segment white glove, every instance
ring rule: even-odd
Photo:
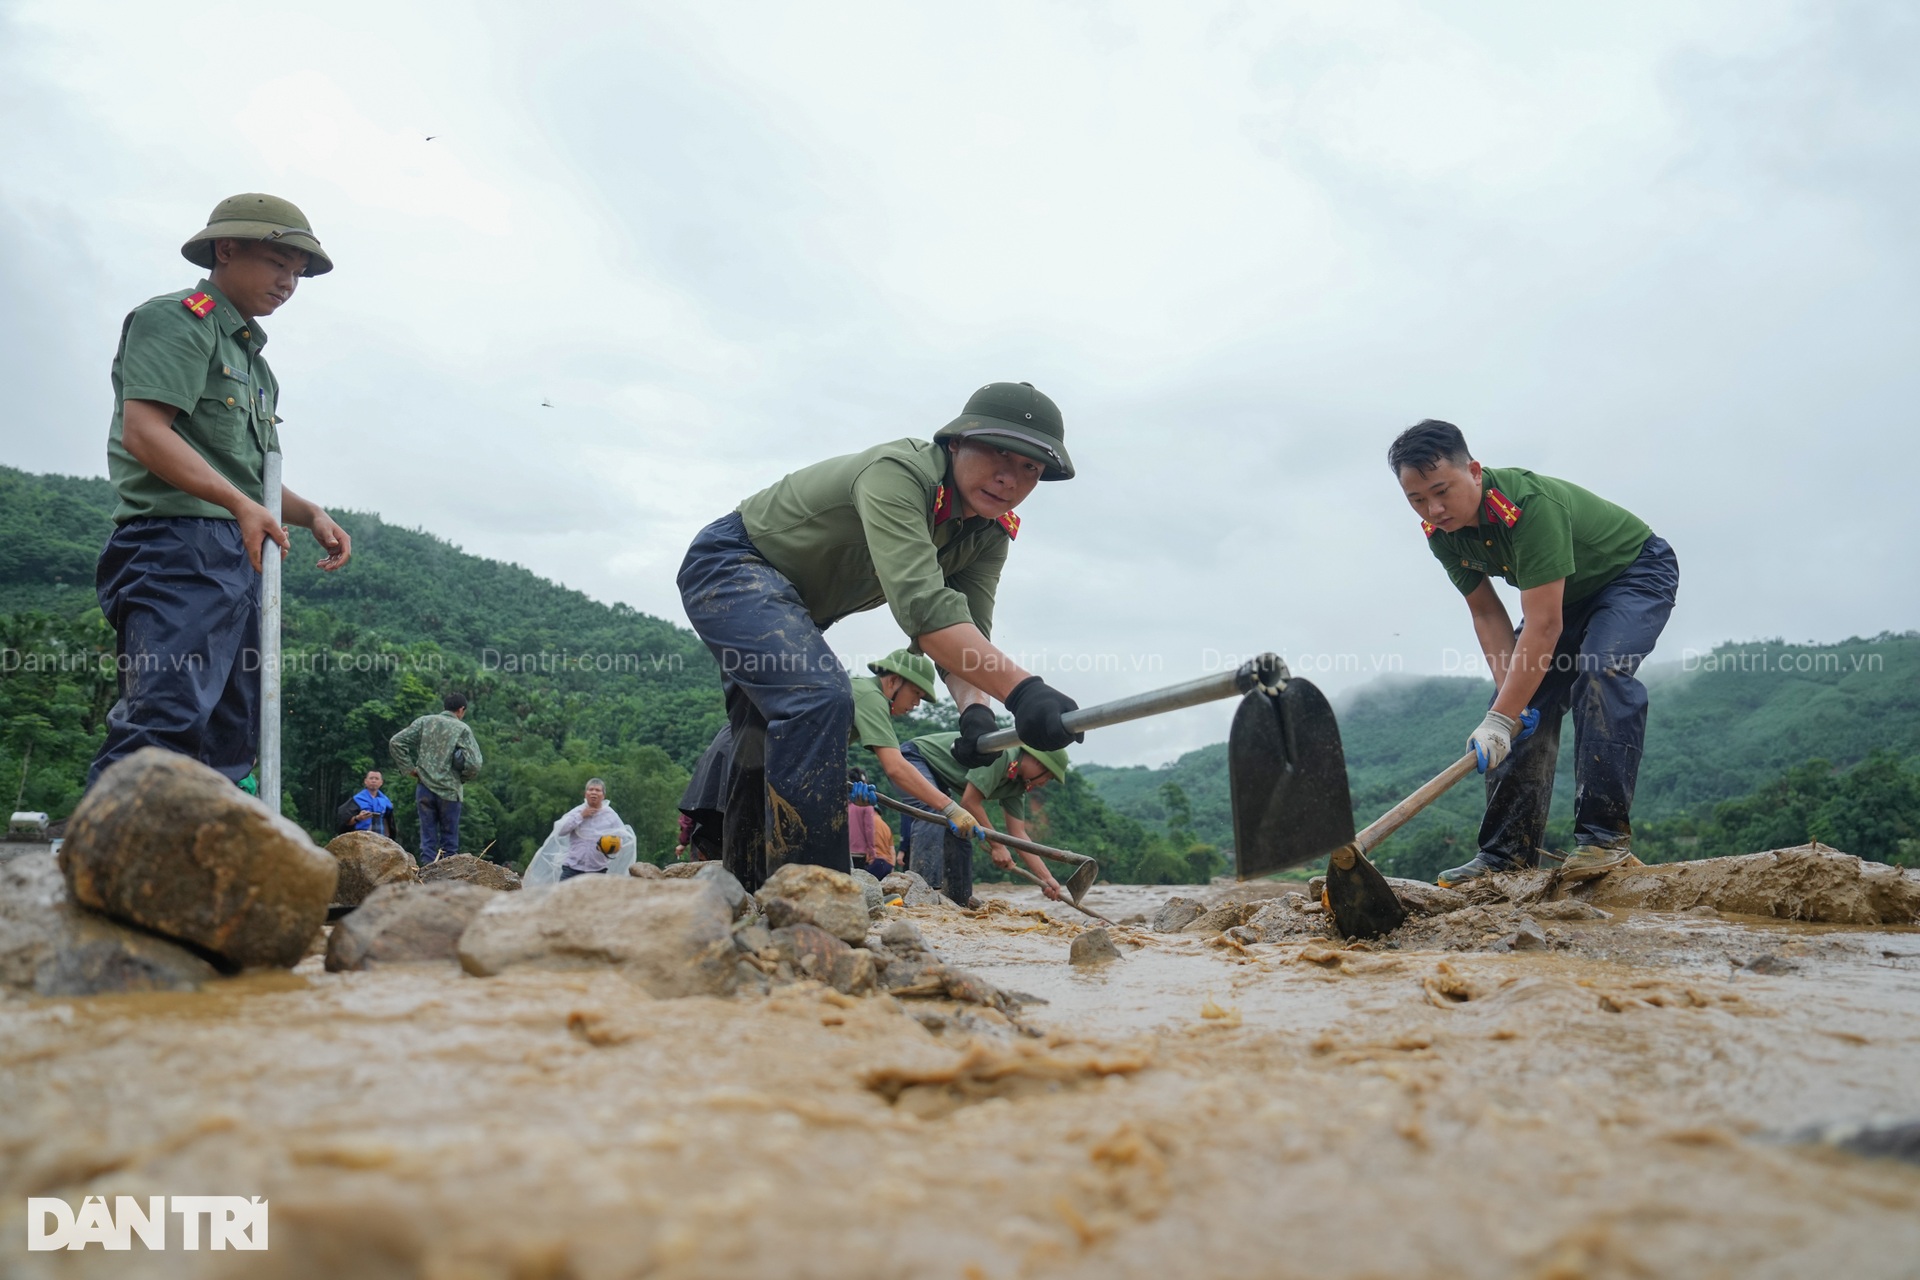
[[[1481,723],[1471,736],[1468,744],[1477,757],[1477,770],[1483,774],[1500,765],[1510,753],[1517,724],[1515,720],[1490,709]]]
[[[975,838],[978,827],[977,819],[957,801],[950,800],[943,811],[943,815],[947,818],[949,829],[953,834],[970,841]]]

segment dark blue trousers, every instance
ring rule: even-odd
[[[718,660],[733,741],[722,842],[722,861],[751,893],[779,865],[795,862],[851,872],[847,827],[847,746],[852,724],[852,694],[848,676],[791,582],[760,556],[735,512],[702,529],[689,549],[677,579],[689,621]]]
[[[910,860],[909,869],[917,873],[932,887],[940,890],[963,907],[973,897],[973,847],[971,842],[956,836],[945,822],[934,823],[909,818],[905,840]],[[910,741],[901,747],[903,759],[935,787],[951,796],[951,792]]]
[[[416,784],[416,811],[421,833],[419,861],[424,864],[436,861],[443,855],[453,855],[459,853],[459,830],[462,802],[440,797],[425,786]]]
[[[109,712],[105,742],[88,775],[89,787],[108,766],[144,747],[155,746],[198,760],[237,782],[251,770],[257,750],[260,689],[259,629],[260,577],[249,564],[236,521],[210,518],[157,518],[132,520],[115,528],[98,561],[95,587],[102,612],[116,633],[119,699]]]
[[[1677,558],[1665,539],[1650,537],[1636,560],[1604,588],[1564,609],[1562,632],[1550,670],[1528,704],[1541,712],[1538,730],[1516,745],[1506,761],[1487,775],[1487,805],[1478,844],[1487,861],[1506,867],[1535,866],[1546,834],[1563,718],[1570,709],[1574,722],[1575,844],[1617,847],[1631,838],[1630,813],[1643,747],[1649,695],[1635,673],[1665,627],[1676,599],[1679,577]]]

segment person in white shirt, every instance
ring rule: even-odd
[[[570,811],[556,824],[556,834],[568,836],[569,848],[558,877],[563,881],[582,874],[605,874],[609,865],[609,853],[618,852],[618,844],[607,850],[601,848],[602,837],[612,836],[615,842],[623,840],[624,822],[606,801],[604,780],[592,777],[585,785],[583,803]]]

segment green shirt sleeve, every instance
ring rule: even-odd
[[[905,634],[914,637],[975,620],[969,596],[948,586],[928,531],[928,499],[918,478],[904,465],[881,458],[861,472],[852,485],[853,503],[863,525],[868,552],[891,612]]]
[[[852,680],[854,713],[853,720],[854,742],[867,749],[898,748],[899,744],[885,696],[876,679],[861,677]]]
[[[121,366],[122,398],[156,401],[191,413],[203,396],[218,335],[212,320],[200,318],[173,299],[158,299],[136,309],[129,318]]]
[[[1468,567],[1455,552],[1455,548],[1444,534],[1436,534],[1429,538],[1429,548],[1443,566],[1451,580],[1463,596],[1469,595],[1486,580],[1485,575]]]
[[[1572,515],[1568,507],[1547,497],[1535,495],[1526,503],[1522,516],[1512,529],[1514,562],[1512,581],[1522,591],[1571,577],[1575,568]]]
[[[404,772],[416,768],[416,752],[422,729],[422,720],[416,720],[390,738],[389,748],[397,768]]]
[[[997,585],[1008,555],[1009,540],[995,536],[974,560],[958,571],[951,580],[951,585],[966,597],[972,620],[986,638],[991,639]]]
[[[462,781],[472,781],[479,773],[484,763],[483,755],[471,727],[462,722],[460,724],[459,744],[466,751],[466,768],[462,772]]]

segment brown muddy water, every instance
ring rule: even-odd
[[[1568,926],[1569,947],[1511,954],[1344,949],[1322,938],[1253,945],[1116,927],[1123,959],[1089,970],[1067,965],[1068,944],[1084,921],[1026,891],[997,891],[983,914],[908,912],[952,961],[1030,997],[1018,1029],[994,1012],[885,998],[854,1001],[809,985],[755,998],[654,1001],[615,975],[517,973],[481,980],[447,967],[241,978],[204,993],[0,1003],[0,1273],[22,1276],[402,1277],[1029,1277],[1910,1277],[1920,1275],[1920,1168],[1777,1141],[1774,1135],[1849,1117],[1920,1117],[1920,934],[1634,912]],[[267,1253],[26,1253],[25,1196],[264,1195],[272,1206]],[[1088,904],[1122,921],[1185,889],[1099,886]]]

